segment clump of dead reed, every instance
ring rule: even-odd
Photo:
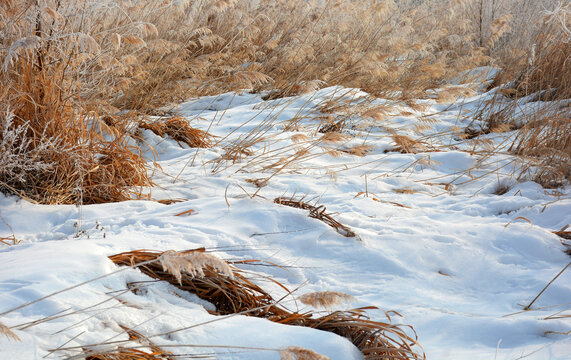
[[[182,289],[196,294],[203,299],[207,299],[215,305],[219,314],[228,314],[237,313],[259,307],[258,314],[264,314],[273,311],[280,312],[273,309],[271,296],[233,269],[222,260],[213,260],[214,256],[205,252],[205,248],[180,252],[133,251],[110,256],[111,261],[119,265],[135,266],[139,263],[151,261],[151,263],[137,267],[144,273],[155,278],[161,278]],[[196,260],[200,258],[208,258],[210,261]],[[198,268],[203,276],[198,276]],[[223,269],[221,273],[216,268]],[[213,263],[217,268],[211,266]]]
[[[105,138],[107,128],[96,115],[79,111],[73,107],[74,97],[70,98],[56,81],[62,70],[54,68],[55,74],[46,70],[38,71],[35,62],[21,60],[16,65],[17,71],[3,77],[6,87],[0,94],[0,106],[4,108],[0,114],[0,191],[17,195],[32,201],[43,203],[68,203],[82,204],[125,200],[139,196],[136,187],[149,186],[151,182],[147,175],[147,164],[139,154],[137,149],[130,145],[126,134],[110,134]]]
[[[179,288],[193,293],[215,305],[215,314],[224,315],[240,313],[244,315],[260,317],[283,324],[309,327],[335,333],[348,339],[360,349],[367,359],[425,359],[415,336],[408,335],[407,327],[391,324],[391,316],[386,312],[387,322],[371,321],[364,312],[375,307],[361,308],[345,311],[337,311],[321,316],[311,312],[292,312],[284,307],[268,293],[245,277],[244,273],[236,267],[240,262],[226,264],[231,270],[231,276],[224,270],[214,268],[220,267],[220,259],[216,259],[216,265],[212,266],[209,262],[199,261],[191,266],[192,271],[186,272],[187,265],[177,266],[183,257],[185,262],[194,262],[193,254],[206,254],[204,248],[175,253],[144,250],[137,250],[114,255],[108,257],[117,265],[136,266],[144,273],[153,278],[166,281]],[[292,347],[281,350],[282,357],[302,359],[306,356],[311,359],[318,355],[305,349]],[[326,292],[321,294],[320,298],[330,297],[329,304],[348,297]],[[197,276],[196,267],[201,268],[204,276]],[[280,286],[291,294],[287,288],[273,280]],[[175,262],[169,265],[165,262]]]
[[[424,145],[420,142],[408,136],[395,133],[391,136],[396,146],[391,150],[386,151],[395,151],[403,153],[412,153],[414,154],[425,151]]]
[[[184,143],[193,148],[206,148],[211,146],[211,135],[201,130],[192,127],[184,117],[177,116],[169,118],[163,119],[152,122],[142,121],[139,123],[139,127],[145,129],[150,130],[157,135],[162,137],[169,136],[180,144]]]

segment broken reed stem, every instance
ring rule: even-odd
[[[329,214],[325,213],[326,207],[322,205],[317,207],[304,202],[301,200],[295,200],[292,198],[279,197],[274,199],[274,203],[278,204],[306,210],[309,210],[309,217],[317,219],[322,221],[328,225],[333,228],[340,234],[346,237],[357,237],[356,233],[355,233],[347,226],[340,223],[331,217]]]
[[[571,262],[570,262],[544,287],[541,291],[528,305],[524,307],[524,310],[530,310],[530,308],[533,304],[543,293],[565,270],[570,266],[571,266]]]

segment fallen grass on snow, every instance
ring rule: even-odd
[[[364,353],[367,359],[423,359],[424,356],[416,339],[407,334],[406,327],[390,324],[390,314],[385,312],[388,322],[371,321],[365,314],[365,310],[374,308],[361,308],[345,311],[336,311],[326,315],[317,317],[311,312],[298,313],[287,310],[261,288],[250,281],[230,262],[227,266],[232,267],[231,276],[226,276],[228,270],[218,271],[213,267],[201,261],[190,268],[199,267],[205,276],[197,276],[197,271],[185,272],[180,271],[185,267],[179,266],[179,257],[194,261],[188,254],[205,253],[204,248],[179,252],[175,257],[174,264],[166,265],[174,255],[168,253],[165,259],[165,252],[137,250],[114,255],[109,257],[117,265],[135,266],[139,263],[146,263],[138,268],[148,276],[168,282],[182,290],[188,291],[214,304],[218,315],[239,314],[259,317],[283,324],[309,327],[332,332],[347,338]],[[331,304],[340,298],[336,293],[322,295],[331,298],[325,302]],[[278,283],[282,288],[291,293],[286,287]]]

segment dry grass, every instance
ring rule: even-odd
[[[82,355],[84,355],[86,360],[155,360],[159,359],[166,360],[175,360],[175,357],[170,353],[163,350],[148,338],[136,331],[125,326],[119,326],[129,335],[129,340],[140,344],[150,349],[146,351],[131,348],[119,347],[115,350],[98,352],[93,350],[85,349]]]
[[[8,338],[17,341],[21,341],[19,337],[9,328],[5,325],[0,322],[0,335],[6,336]]]
[[[419,4],[412,4],[367,0],[359,2],[341,1],[334,4],[311,1],[251,1],[229,2],[222,8],[215,2],[170,1],[135,5],[128,2],[96,1],[57,1],[39,0],[36,4],[11,1],[4,2],[0,19],[5,34],[2,64],[8,70],[23,56],[31,57],[39,68],[47,68],[65,61],[65,89],[76,89],[85,101],[101,99],[114,108],[151,111],[167,102],[175,102],[191,95],[210,94],[245,88],[276,90],[271,97],[303,93],[329,85],[360,87],[375,94],[409,96],[434,87],[457,69],[477,62],[475,49],[466,26],[457,15],[464,9],[458,4],[440,5],[438,1],[429,0]],[[430,10],[434,17],[424,16]]]
[[[298,299],[304,304],[309,305],[315,308],[322,307],[328,309],[332,309],[334,306],[345,303],[349,303],[355,300],[352,296],[341,292],[331,291],[322,291],[320,292],[314,292],[302,295]]]
[[[57,69],[56,74],[49,74],[46,70],[37,71],[34,64],[23,60],[16,65],[18,71],[2,78],[8,87],[0,95],[0,104],[4,109],[0,115],[0,191],[15,194],[32,201],[43,203],[88,203],[109,202],[130,199],[140,194],[133,188],[148,186],[151,182],[147,175],[147,163],[129,143],[127,134],[110,134],[110,138],[104,137],[107,128],[95,114],[79,113],[56,80],[63,70]]]
[[[497,76],[493,85],[503,87],[493,99],[483,105],[476,117],[485,123],[481,131],[467,131],[469,137],[476,137],[486,133],[518,130],[509,150],[525,159],[528,164],[534,166],[533,180],[548,188],[556,188],[571,180],[571,107],[569,102],[571,98],[571,73],[568,69],[571,61],[571,33],[567,30],[571,5],[561,2],[560,7],[551,12],[545,12],[531,36],[532,48],[528,51],[513,52],[520,55],[504,59],[504,68]]]
[[[20,241],[16,236],[13,229],[9,223],[0,215],[0,221],[5,224],[11,233],[11,235],[9,236],[0,236],[0,244],[9,245],[17,245]]]
[[[201,130],[191,127],[186,118],[178,116],[173,117],[152,122],[142,121],[139,123],[139,127],[145,129],[150,130],[157,135],[163,137],[169,136],[180,144],[184,143],[193,148],[206,148],[212,146],[212,136]]]
[[[280,351],[280,360],[329,360],[331,359],[323,355],[317,353],[311,350],[295,346],[290,346]]]
[[[65,203],[118,201],[138,196],[134,188],[150,185],[143,162],[135,149],[130,147],[128,129],[101,124],[97,119],[112,119],[129,110],[134,115],[159,113],[158,108],[192,96],[219,93],[246,88],[255,91],[268,91],[268,98],[298,94],[332,85],[360,88],[373,95],[402,100],[431,96],[426,90],[436,89],[461,70],[492,62],[494,56],[507,65],[512,57],[515,69],[529,57],[526,46],[536,42],[533,65],[522,72],[506,72],[505,79],[517,80],[516,93],[547,90],[544,96],[565,98],[564,89],[571,89],[566,76],[556,76],[567,62],[568,43],[551,41],[549,29],[565,30],[560,21],[569,10],[565,5],[545,18],[546,30],[535,38],[530,35],[538,26],[529,26],[539,12],[526,0],[516,0],[513,5],[499,9],[487,7],[497,2],[469,0],[444,2],[435,0],[394,2],[377,0],[325,2],[300,0],[199,2],[173,1],[138,3],[107,0],[39,0],[34,2],[4,1],[0,5],[0,29],[3,35],[0,44],[0,134],[0,190],[43,203]],[[177,117],[156,123],[143,123],[147,128],[193,147],[209,147],[211,138]],[[558,143],[545,145],[537,138],[545,134],[544,127],[530,126],[520,136],[521,148],[534,149],[529,156],[555,148],[561,154],[546,160],[547,168],[563,157],[566,166],[566,139],[557,134]],[[347,118],[336,118],[320,127],[322,133],[341,132],[347,125]],[[462,95],[456,87],[440,92],[442,102]],[[384,109],[371,109],[363,115],[378,121],[387,114]],[[557,117],[547,128],[560,129],[569,117]],[[229,158],[239,159],[242,153],[229,148]],[[351,152],[362,157],[368,149],[355,148]],[[114,140],[103,140],[102,133],[113,132]],[[567,176],[559,166],[557,177]],[[407,138],[399,138],[397,143],[408,144]],[[403,151],[417,151],[405,145]]]
[[[238,272],[232,271],[232,277],[220,273],[206,263],[201,261],[198,265],[193,263],[197,253],[201,253],[212,258],[212,255],[205,253],[205,249],[196,249],[163,256],[164,252],[142,251],[128,252],[110,256],[111,260],[117,264],[132,266],[145,261],[158,260],[149,264],[138,267],[142,272],[152,277],[164,279],[184,290],[192,292],[204,299],[208,299],[216,306],[218,315],[237,313],[254,308],[259,308],[258,315],[273,311],[273,300],[270,295],[248,280]],[[190,274],[185,271],[186,267],[192,269],[199,266],[204,276],[196,277],[197,273]],[[167,264],[172,259],[178,260],[164,268],[161,264],[161,260]],[[181,259],[187,264],[183,266],[177,265]],[[267,305],[271,308],[266,309]]]
[[[571,255],[571,231],[566,230],[569,228],[569,224],[567,224],[559,230],[557,231],[553,231],[553,233],[561,238],[561,242],[564,246],[565,248],[565,252],[569,255]]]
[[[302,200],[295,200],[292,198],[279,197],[274,199],[274,203],[302,209],[309,210],[309,217],[317,219],[322,221],[336,230],[340,234],[346,237],[357,237],[357,235],[347,226],[340,223],[332,218],[330,214],[325,213],[326,207],[322,205],[320,206],[315,206],[307,203]]]
[[[139,269],[144,273],[154,278],[166,281],[183,290],[191,292],[214,304],[216,308],[215,313],[220,315],[241,314],[260,317],[284,324],[309,327],[332,332],[347,338],[364,353],[367,359],[421,359],[425,358],[416,339],[407,334],[406,327],[390,324],[390,314],[386,313],[388,322],[380,322],[369,320],[365,313],[366,308],[355,309],[347,311],[338,311],[322,316],[315,317],[311,312],[299,313],[290,311],[283,307],[261,288],[247,279],[239,269],[233,267],[231,263],[226,264],[232,268],[232,278],[217,271],[211,266],[200,262],[204,277],[195,277],[196,273],[182,271],[182,266],[169,273],[170,266],[163,267],[160,263],[164,252],[138,250],[110,256],[111,260],[118,265],[135,266],[140,263]],[[303,349],[295,348],[282,349],[282,356],[288,352],[290,356],[318,356]],[[189,254],[204,253],[205,249],[181,251],[175,256],[188,258]],[[171,259],[170,253],[167,259],[163,258],[163,262]],[[290,293],[284,286],[275,282]]]
[[[416,140],[408,136],[395,133],[391,136],[396,146],[392,149],[386,151],[394,151],[402,153],[410,153],[414,154],[426,151],[426,148],[423,143]]]

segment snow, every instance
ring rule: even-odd
[[[282,265],[278,267],[240,265],[252,273],[252,279],[278,299],[287,294],[267,277],[271,277],[297,292],[284,298],[283,305],[293,310],[309,310],[292,297],[314,291],[338,290],[357,298],[355,303],[341,305],[341,310],[371,305],[381,309],[368,311],[373,320],[385,320],[382,310],[397,310],[394,322],[413,325],[428,359],[571,359],[571,338],[555,333],[571,331],[571,318],[544,319],[560,311],[568,317],[571,298],[571,271],[564,272],[535,302],[531,311],[521,311],[570,260],[559,238],[551,232],[571,222],[570,187],[551,192],[530,181],[515,182],[514,175],[522,165],[501,147],[510,133],[485,135],[497,150],[494,154],[471,151],[473,144],[455,138],[453,133],[436,134],[470,122],[470,115],[482,100],[494,95],[483,92],[453,104],[440,104],[427,99],[424,112],[407,108],[408,114],[398,115],[406,106],[400,105],[380,124],[350,114],[346,131],[352,137],[337,143],[326,142],[318,130],[319,108],[333,100],[357,106],[387,104],[385,100],[373,100],[358,90],[333,87],[295,97],[266,101],[259,95],[242,92],[190,100],[176,108],[179,114],[188,118],[191,125],[213,133],[220,144],[210,149],[191,149],[143,130],[149,160],[155,150],[162,170],[153,174],[157,186],[149,190],[152,199],[186,199],[170,205],[140,200],[78,207],[70,205],[36,205],[0,194],[0,214],[22,243],[0,249],[0,321],[21,337],[21,343],[0,336],[0,359],[54,359],[74,355],[73,351],[48,352],[59,347],[77,347],[128,338],[118,325],[132,327],[173,353],[200,354],[221,359],[279,359],[278,349],[297,345],[338,360],[361,359],[362,355],[346,338],[314,329],[283,325],[250,316],[211,316],[213,305],[165,283],[153,281],[137,270],[117,267],[106,256],[135,249],[180,250],[205,247],[226,260],[256,259]],[[335,219],[351,228],[359,237],[346,238],[321,221],[307,216],[309,212],[273,203],[274,198],[283,196],[325,206]],[[406,154],[390,151],[393,147],[390,130],[413,137],[422,115],[432,118],[423,140],[435,151]],[[219,160],[232,145],[249,144],[250,155],[242,154],[236,162]],[[372,150],[363,157],[333,151],[361,144],[372,145]],[[28,302],[101,276],[105,276],[15,311],[9,311]],[[267,186],[259,189],[247,179],[267,179]],[[23,325],[53,314],[54,318],[22,329]],[[495,195],[498,184],[511,186],[504,195]],[[291,136],[303,134],[310,140],[296,144]],[[137,294],[128,290],[128,282],[142,286]],[[12,233],[0,222],[0,235]],[[295,158],[300,148],[309,154]],[[190,216],[174,215],[193,209]]]

